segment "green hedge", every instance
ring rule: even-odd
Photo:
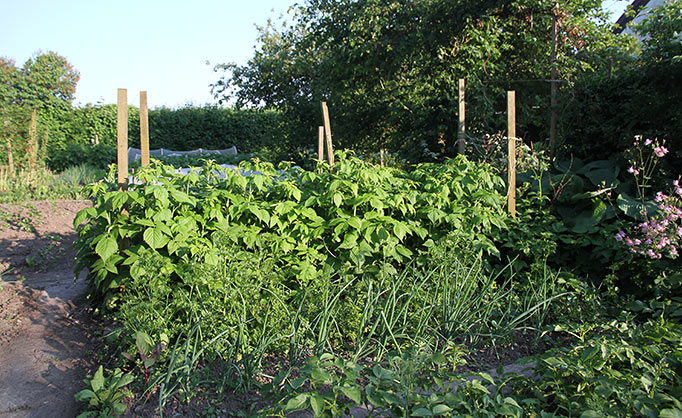
[[[284,119],[281,113],[273,111],[236,110],[208,106],[204,107],[187,107],[175,110],[164,108],[149,111],[150,144],[151,148],[164,148],[176,150],[209,149],[224,149],[235,145],[240,153],[256,153],[267,158],[276,159],[289,154],[289,143],[286,135],[280,134]],[[67,111],[39,114],[39,124],[49,131],[48,152],[48,163],[52,169],[60,171],[70,166],[86,163],[94,166],[103,167],[115,161],[116,155],[115,151],[117,132],[117,110],[115,105],[89,105],[82,108],[75,108]],[[128,133],[130,146],[139,148],[139,108],[129,105],[129,126]],[[92,142],[97,135],[99,146],[93,147]]]

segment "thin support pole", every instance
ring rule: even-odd
[[[516,135],[516,116],[515,95],[515,91],[508,91],[507,99],[508,131],[508,191],[507,195],[508,211],[513,218],[516,218]]]
[[[141,91],[140,94],[140,136],[141,158],[141,166],[145,167],[149,165],[149,129],[148,116],[147,95],[147,91]]]
[[[558,2],[554,8],[552,20],[552,35],[551,58],[552,65],[551,72],[551,101],[550,105],[551,109],[550,130],[550,155],[554,158],[556,145],[557,127],[557,104],[558,84],[557,63],[558,26],[557,16]]]
[[[465,79],[461,78],[459,80],[459,93],[458,98],[459,108],[458,115],[459,119],[458,128],[458,152],[460,155],[464,155],[466,151],[465,128]]]
[[[118,89],[117,116],[117,151],[118,173],[117,179],[120,189],[125,190],[128,184],[128,118],[127,95],[127,89]]]
[[[319,125],[318,130],[318,160],[321,164],[324,160],[324,127]],[[318,170],[321,174],[322,169]]]
[[[330,167],[333,168],[334,164],[334,156],[331,130],[329,114],[327,104],[324,100],[321,104],[323,116],[325,135],[326,135],[327,149]]]

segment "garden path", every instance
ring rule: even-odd
[[[16,205],[0,205],[0,418],[76,417],[79,406],[73,395],[84,387],[82,380],[91,367],[89,363],[94,357],[94,340],[92,336],[92,325],[85,297],[86,291],[84,278],[73,281],[74,255],[71,246],[76,236],[72,224],[75,214],[81,209],[90,205],[90,201],[71,201],[63,200],[29,202]]]

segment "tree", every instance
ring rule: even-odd
[[[486,0],[475,2],[460,0],[310,0],[295,10],[293,23],[278,29],[271,24],[261,30],[260,47],[245,67],[227,63],[216,68],[226,72],[214,87],[217,96],[245,106],[276,107],[285,110],[298,125],[300,142],[310,142],[319,123],[319,101],[328,99],[333,114],[336,139],[344,146],[377,151],[379,146],[399,150],[414,160],[452,155],[457,131],[457,80],[467,78],[467,121],[470,129],[486,132],[501,130],[504,91],[509,88],[524,89],[520,97],[520,119],[543,125],[548,118],[548,110],[540,114],[532,109],[540,105],[546,110],[549,106],[549,82],[552,64],[550,57],[552,18],[556,15],[560,30],[558,69],[561,79],[571,82],[582,73],[606,68],[622,50],[620,39],[613,35],[598,0]]]
[[[54,52],[47,52],[38,54],[28,59],[22,68],[17,68],[13,60],[6,58],[0,58],[0,104],[27,107],[42,110],[68,109],[73,101],[80,74],[65,58]]]

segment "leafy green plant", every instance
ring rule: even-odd
[[[88,388],[82,390],[75,395],[76,400],[87,403],[88,407],[88,411],[81,413],[78,418],[99,417],[108,417],[114,415],[119,415],[125,412],[126,406],[120,401],[127,396],[124,388],[135,380],[131,374],[123,374],[120,369],[116,369],[106,377],[104,375],[103,366],[100,365],[93,377],[84,380]]]
[[[529,396],[522,404],[532,410],[550,412],[560,416],[612,416],[616,417],[647,416],[674,417],[682,412],[680,385],[682,381],[682,373],[679,345],[682,340],[680,325],[662,318],[658,318],[641,324],[628,320],[613,321],[609,323],[592,325],[591,337],[581,339],[577,345],[554,350],[538,357],[535,371],[540,378],[522,381],[520,397]]]

